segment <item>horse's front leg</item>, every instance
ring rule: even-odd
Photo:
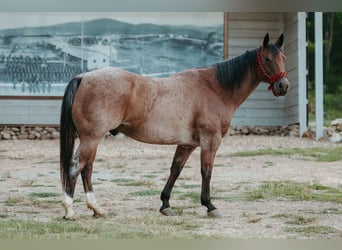
[[[210,183],[212,172],[213,164],[216,152],[220,144],[221,140],[220,136],[212,136],[214,137],[204,138],[201,142],[201,171],[202,179],[201,200],[201,204],[207,207],[208,216],[213,217],[221,217],[221,216],[217,208],[212,204],[210,196]]]
[[[169,215],[174,215],[174,212],[171,210],[169,202],[170,196],[172,189],[186,162],[191,154],[194,150],[196,148],[192,147],[188,147],[179,146],[178,145],[175,153],[170,171],[170,175],[166,184],[161,194],[162,205],[160,209],[160,212],[164,215],[171,216]]]

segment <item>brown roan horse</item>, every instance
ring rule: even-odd
[[[266,34],[261,47],[246,52],[232,59],[217,63],[207,68],[196,68],[183,71],[167,78],[152,78],[139,75],[116,68],[109,67],[82,74],[73,78],[66,88],[61,108],[60,160],[61,180],[64,196],[62,203],[65,209],[65,219],[73,219],[75,215],[72,206],[77,177],[81,174],[88,207],[94,211],[94,216],[98,217],[105,214],[95,201],[91,179],[93,165],[98,145],[108,130],[113,134],[120,132],[138,141],[154,144],[173,144],[177,145],[170,171],[170,175],[160,197],[162,202],[160,212],[165,215],[174,215],[169,203],[170,195],[175,182],[190,155],[196,148],[200,146],[200,160],[202,181],[201,202],[207,209],[208,216],[220,216],[218,210],[212,203],[210,197],[210,182],[215,155],[220,145],[222,138],[226,135],[234,112],[241,104],[261,82],[269,82],[269,88],[275,96],[282,96],[286,94],[289,87],[285,66],[286,57],[281,49],[283,42],[282,34],[274,44],[269,43],[269,35]],[[74,152],[75,137],[79,137],[79,148]]]

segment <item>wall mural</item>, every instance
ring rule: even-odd
[[[73,76],[80,73],[108,66],[119,67],[138,74],[156,77],[165,77],[188,68],[209,66],[214,63],[223,60],[223,13],[144,13],[60,13],[27,13],[0,13],[0,96],[62,96],[66,85]]]

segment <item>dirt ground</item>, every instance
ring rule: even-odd
[[[201,179],[199,163],[199,148],[193,153],[175,186],[170,200],[171,206],[175,208],[180,221],[184,218],[201,222],[195,229],[197,234],[222,238],[342,238],[342,203],[304,201],[292,201],[284,198],[249,201],[231,198],[250,190],[256,189],[263,182],[279,181],[283,182],[290,181],[302,183],[318,183],[331,187],[342,187],[342,161],[328,163],[305,159],[294,156],[273,156],[267,155],[244,157],[232,157],[231,153],[270,148],[275,149],[320,147],[336,147],[336,144],[288,137],[236,136],[224,138],[216,157],[212,180],[212,200],[223,216],[218,219],[206,219],[206,209],[200,205],[199,198]],[[161,204],[159,196],[168,176],[175,146],[166,146],[143,144],[127,138],[109,138],[102,141],[98,149],[93,176],[95,195],[100,206],[117,217],[123,216],[137,218],[147,216],[163,217],[158,211]],[[59,175],[59,140],[26,141],[0,141],[0,160],[1,164],[0,185],[0,220],[17,219],[31,219],[41,221],[49,221],[63,216],[63,210],[59,202],[54,203],[48,206],[27,204],[14,201],[22,197],[31,197],[39,193],[57,194],[55,200],[60,201],[61,189]],[[333,230],[304,233],[306,232],[292,230],[298,226],[289,224],[289,219],[297,216],[314,218],[306,227],[329,228]],[[86,208],[84,194],[80,177],[77,184],[75,198],[80,201],[73,205],[78,216],[90,216],[91,212]],[[168,218],[162,220],[167,223]]]

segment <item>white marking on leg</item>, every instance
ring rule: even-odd
[[[73,177],[77,176],[80,170],[80,158],[79,160],[80,153],[80,149],[79,147],[73,156],[71,162],[71,166],[69,170],[69,174],[72,178]]]
[[[97,217],[104,215],[104,211],[101,209],[97,203],[93,192],[89,192],[87,193],[86,194],[87,206],[94,211],[94,216]]]
[[[62,204],[65,209],[65,214],[64,218],[67,219],[71,219],[73,218],[75,214],[72,208],[73,200],[74,199],[70,197],[70,196],[65,193],[64,194],[64,199],[62,199]]]
[[[86,193],[86,196],[87,204],[91,206],[96,206],[97,204],[96,200],[94,196],[93,192],[90,192]]]

